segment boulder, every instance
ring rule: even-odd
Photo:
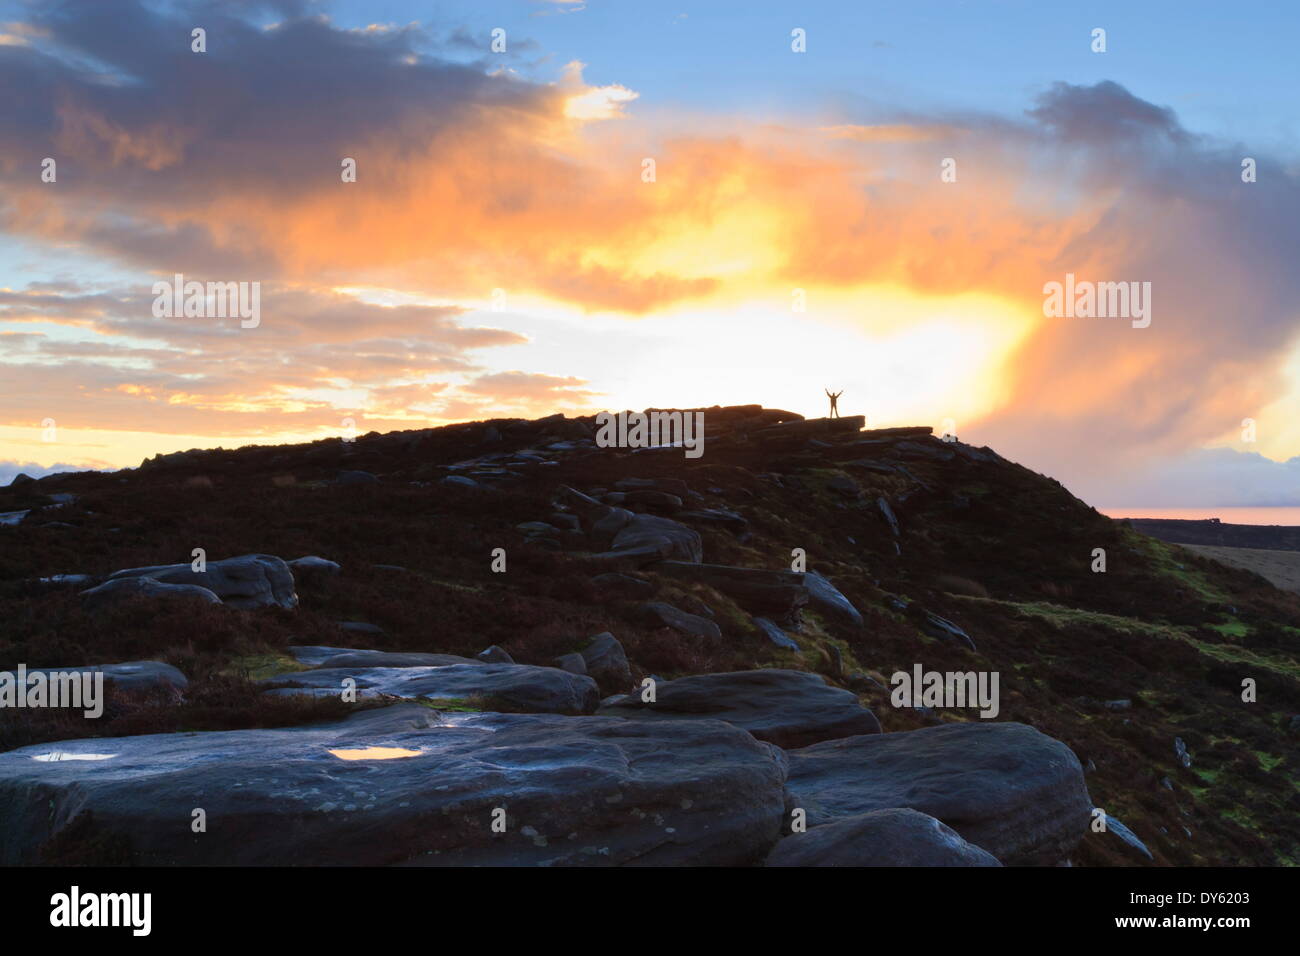
[[[801,647],[777,625],[769,619],[762,617],[754,617],[753,622],[759,630],[772,644],[781,649],[793,651],[797,653],[801,651]]]
[[[889,527],[894,537],[897,538],[901,535],[899,524],[897,518],[888,501],[885,497],[881,496],[876,499],[876,503],[879,511]]]
[[[171,584],[161,582],[151,577],[116,578],[79,593],[87,610],[94,612],[116,604],[122,601],[138,597],[150,600],[195,600],[211,604],[222,604],[221,598],[214,592],[197,584]]]
[[[143,660],[118,663],[65,667],[38,667],[26,668],[28,677],[38,673],[49,675],[53,673],[103,673],[105,682],[111,682],[116,689],[134,692],[149,691],[163,691],[176,692],[183,691],[188,685],[188,680],[182,672],[173,666],[159,661]]]
[[[223,603],[241,610],[272,606],[295,608],[298,602],[293,574],[286,562],[275,556],[263,554],[250,554],[207,563],[205,571],[195,572],[189,563],[119,570],[110,576],[110,581],[146,577],[165,584],[180,585],[197,585],[217,595]]]
[[[847,416],[838,418],[825,418],[791,421],[762,428],[752,433],[751,437],[762,444],[778,448],[787,448],[796,447],[813,438],[824,438],[832,435],[857,433],[865,426],[865,416]]]
[[[572,652],[557,657],[553,662],[554,667],[572,674],[579,675],[586,675],[587,671],[586,662],[582,654]]]
[[[832,823],[814,827],[803,833],[792,834],[779,842],[766,861],[768,867],[935,867],[1002,866],[1000,862],[986,851],[966,841],[956,832],[935,818],[907,808],[894,808],[841,818]]]
[[[749,731],[757,738],[784,748],[797,748],[837,738],[865,734],[879,734],[880,726],[874,715],[860,704],[853,693],[828,686],[819,675],[792,670],[765,669],[725,673],[694,675],[656,684],[656,702],[644,702],[638,693],[603,702],[598,714],[639,719],[673,720],[706,718],[722,720]]]
[[[925,612],[922,627],[923,632],[937,639],[960,644],[972,651],[977,650],[974,641],[964,630],[952,622],[948,620],[930,612]]]
[[[513,657],[508,652],[496,645],[492,645],[474,656],[479,661],[485,663],[514,663]]]
[[[79,824],[78,841],[129,846],[130,862],[140,865],[547,865],[734,866],[760,863],[779,837],[783,808],[782,768],[771,749],[731,726],[715,721],[651,723],[599,718],[509,714],[445,715],[418,705],[406,704],[361,712],[339,723],[286,728],[167,734],[45,743],[0,754],[0,865],[39,862],[41,845]],[[195,835],[189,827],[189,807],[202,806],[218,834]],[[506,832],[497,834],[492,827],[495,809],[505,808]]]
[[[598,557],[605,559],[625,558],[644,564],[662,557],[697,563],[702,560],[702,540],[697,532],[675,520],[657,515],[640,514],[602,503],[568,486],[560,486],[556,494],[557,501],[580,516],[589,535],[602,552]]]
[[[668,627],[686,635],[703,637],[716,640],[721,638],[721,632],[717,624],[706,618],[687,613],[663,602],[648,602],[640,606],[639,611],[642,620],[651,627]]]
[[[852,627],[860,628],[864,624],[861,614],[855,607],[826,577],[815,571],[809,571],[801,575],[801,582],[807,590],[811,607],[839,623]]]
[[[1140,838],[1116,817],[1109,815],[1105,815],[1105,833],[1110,834],[1120,839],[1130,849],[1135,851],[1149,861],[1154,862],[1154,856]]]
[[[296,581],[306,583],[319,583],[338,574],[341,570],[341,566],[337,563],[317,556],[305,556],[285,562],[293,573]]]
[[[407,698],[464,699],[473,697],[486,698],[494,705],[527,712],[574,714],[592,713],[600,701],[597,686],[590,677],[573,674],[556,668],[516,664],[472,663],[409,667],[322,667],[260,681],[264,685],[289,685],[268,688],[268,692],[285,695],[302,694],[321,696],[340,696],[346,679],[351,678],[355,683],[358,699],[384,695]]]
[[[908,732],[866,735],[829,741],[790,752],[789,787],[796,805],[806,809],[810,827],[875,810],[906,807],[934,816],[1006,864],[1052,865],[1064,859],[1087,832],[1092,808],[1078,759],[1066,745],[1022,723],[947,723]]]
[[[38,583],[53,586],[82,586],[91,584],[96,580],[93,576],[85,574],[56,574],[50,576],[38,578]]]
[[[660,516],[647,514],[635,514],[613,534],[609,551],[622,552],[654,546],[667,558],[697,563],[702,560],[703,548],[699,533],[675,520]]]
[[[906,440],[897,442],[894,447],[895,453],[902,457],[917,459],[925,458],[940,461],[948,461],[954,458],[956,453],[949,447],[949,443],[932,437],[927,443]]]
[[[603,632],[594,636],[581,653],[585,663],[586,673],[594,679],[602,689],[609,690],[627,688],[631,682],[630,666],[623,645],[610,632]]]

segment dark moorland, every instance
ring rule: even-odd
[[[1153,858],[1111,833],[1084,833],[1068,858],[1074,865],[1296,865],[1300,859],[1300,597],[1109,520],[1052,481],[983,449],[937,439],[926,429],[858,430],[862,419],[800,421],[794,414],[745,406],[705,410],[705,454],[691,461],[679,449],[604,449],[594,446],[592,419],[501,420],[300,445],[189,452],[157,457],[128,472],[57,475],[0,489],[0,512],[30,511],[18,524],[0,527],[0,670],[147,660],[170,663],[189,679],[184,693],[121,690],[97,722],[66,712],[12,711],[0,716],[0,751],[76,738],[293,726],[335,720],[389,699],[264,693],[268,677],[289,689],[304,666],[287,648],[312,644],[473,657],[494,644],[517,663],[550,666],[606,631],[625,649],[630,682],[599,686],[602,697],[656,678],[774,668],[815,673],[858,696],[887,734],[958,722],[987,723],[969,709],[898,709],[889,702],[889,676],[897,670],[997,671],[1001,680],[1000,722],[1021,722],[1063,742],[1078,756],[1092,803],[1127,824]],[[138,597],[93,603],[80,594],[120,569],[189,562],[196,547],[212,562],[243,555],[319,556],[341,566],[336,574],[296,574],[296,606],[242,610],[223,604]],[[662,517],[698,532],[704,564],[789,572],[795,548],[859,610],[862,623],[773,579],[752,588],[599,539],[604,505]],[[131,862],[136,850],[83,815],[39,846],[40,862]],[[491,697],[468,695],[440,705],[464,714],[521,709]],[[687,613],[676,624],[647,610],[647,601]],[[1257,702],[1241,700],[1245,678],[1257,681]],[[75,584],[39,580],[69,573],[92,576]],[[495,548],[506,550],[507,571],[492,570]],[[1106,572],[1091,570],[1097,548],[1105,550]],[[777,623],[766,634],[754,616]]]

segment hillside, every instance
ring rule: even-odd
[[[625,650],[629,670],[612,682],[599,675],[601,695],[634,689],[641,681],[756,669],[811,672],[858,697],[891,741],[947,724],[1025,724],[1066,745],[1077,756],[1092,803],[1123,822],[1149,850],[1151,859],[1114,834],[1086,833],[1063,857],[1076,865],[1295,865],[1300,854],[1300,596],[1107,519],[1051,480],[984,449],[937,439],[926,428],[859,431],[861,419],[803,421],[789,413],[746,406],[705,409],[705,453],[692,460],[679,447],[633,450],[595,447],[592,419],[501,420],[300,445],[177,453],[119,473],[57,475],[0,489],[0,512],[29,512],[0,531],[0,670],[150,660],[175,666],[189,682],[183,694],[121,688],[99,721],[52,711],[0,711],[0,751],[78,738],[306,725],[338,720],[391,696],[347,705],[331,694],[294,693],[295,675],[311,689],[311,662],[291,645],[475,657],[493,645],[519,664],[550,665],[608,631]],[[212,562],[243,555],[320,556],[342,570],[295,565],[296,606],[241,610],[226,604],[150,598],[89,600],[80,594],[118,570],[189,562],[196,547]],[[998,672],[1000,712],[990,721],[968,708],[901,708],[890,704],[890,676],[921,664],[927,671]],[[44,862],[130,862],[141,849],[86,816],[70,822],[33,852]],[[703,565],[687,556],[600,541],[608,506],[660,518],[673,546],[694,547],[674,526],[697,532]],[[751,577],[709,566],[790,572],[796,549],[861,615],[816,595],[811,575]],[[432,695],[469,720],[529,707],[469,693]],[[0,754],[0,811],[26,812],[5,784]],[[801,772],[799,741],[780,743],[793,758],[789,790]],[[1039,844],[1011,862],[1055,862]],[[1244,678],[1256,680],[1258,702],[1242,702]],[[1098,547],[1105,551],[1105,573],[1091,570]],[[505,549],[505,571],[492,569],[497,548]],[[685,736],[673,748],[710,745]],[[74,573],[88,580],[40,581]],[[285,693],[265,693],[268,677]]]

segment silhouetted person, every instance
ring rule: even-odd
[[[840,417],[838,410],[837,403],[838,398],[842,395],[843,390],[836,393],[832,393],[824,389],[830,401],[830,418],[836,418]]]

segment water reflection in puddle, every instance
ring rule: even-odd
[[[77,753],[56,752],[34,755],[32,759],[40,762],[83,761],[93,761],[109,759],[117,755],[112,754]]]
[[[379,747],[373,746],[359,749],[332,749],[328,752],[340,759],[349,761],[358,760],[384,760],[418,756],[422,751],[393,747]]]

